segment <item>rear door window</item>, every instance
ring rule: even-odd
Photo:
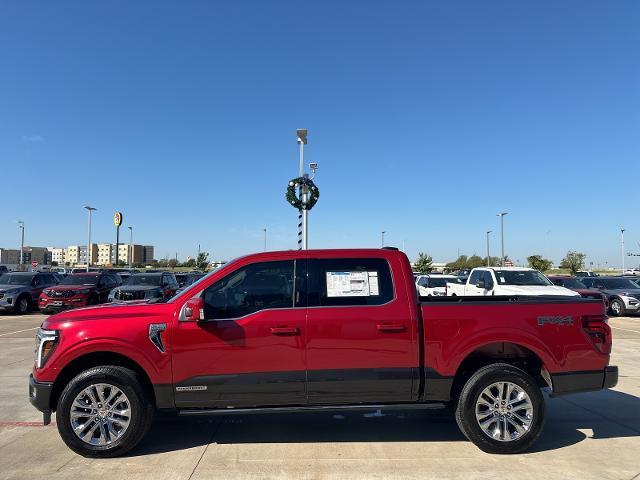
[[[339,259],[313,259],[309,261],[310,274],[309,279],[308,306],[371,306],[380,305],[390,302],[394,297],[394,287],[389,264],[385,259],[375,258],[343,258]]]

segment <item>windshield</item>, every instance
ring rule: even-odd
[[[30,285],[34,275],[6,274],[0,277],[0,284],[7,285]]]
[[[587,289],[586,285],[579,280],[575,278],[565,278],[567,279],[562,279],[562,281],[561,285],[567,288],[572,289]]]
[[[93,286],[97,285],[99,275],[72,275],[64,278],[60,285],[78,285]]]
[[[606,289],[638,289],[638,285],[629,279],[620,278],[618,279],[612,278],[610,279],[601,279],[598,283],[602,283]]]
[[[526,286],[548,286],[552,284],[545,276],[536,270],[496,270],[495,274],[498,284],[503,285]]]
[[[456,277],[431,277],[428,282],[429,287],[446,287],[447,282],[448,283],[461,283],[460,279]]]
[[[123,285],[147,285],[160,286],[161,284],[162,275],[153,275],[137,274],[135,275],[131,275],[126,281]]]

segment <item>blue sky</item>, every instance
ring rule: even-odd
[[[459,252],[485,254],[485,232],[493,229],[492,253],[498,253],[498,210],[511,212],[505,219],[506,253],[515,260],[537,252],[558,261],[569,248],[583,251],[594,264],[620,265],[620,226],[625,227],[628,250],[639,251],[638,183],[640,178],[640,3],[634,1],[342,2],[240,2],[51,2],[16,1],[0,3],[0,158],[3,199],[0,210],[0,247],[16,247],[18,240],[17,220],[25,220],[27,245],[62,245],[86,243],[86,204],[95,205],[94,240],[115,241],[112,213],[120,209],[137,242],[156,245],[156,257],[194,255],[198,242],[218,260],[262,249],[262,229],[267,227],[269,249],[293,249],[296,241],[296,211],[283,201],[287,181],[298,173],[295,128],[309,128],[308,160],[321,164],[316,180],[322,195],[310,217],[311,247],[378,246],[383,229],[389,245],[404,246],[411,257],[424,250],[438,261],[452,260]]]

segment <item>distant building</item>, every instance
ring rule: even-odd
[[[64,265],[65,259],[65,250],[64,248],[52,247],[48,247],[48,249],[50,256],[50,263],[54,263],[54,262],[58,265]]]
[[[10,249],[0,248],[0,264],[6,265],[9,264],[14,265],[20,263],[20,253],[19,249]]]

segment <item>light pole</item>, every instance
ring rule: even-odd
[[[486,234],[487,255],[487,266],[491,266],[490,255],[490,249],[489,236],[492,231],[487,231]]]
[[[504,216],[509,213],[507,212],[501,212],[496,215],[500,217],[501,240],[501,266],[504,267],[505,265],[504,243]]]
[[[88,212],[88,231],[87,254],[87,260],[86,271],[88,272],[90,268],[91,258],[91,239],[92,217],[92,211],[98,210],[96,208],[89,206],[83,206]]]
[[[129,231],[130,229],[130,234],[129,253],[129,266],[130,270],[132,268],[133,252],[133,243],[132,230],[132,226],[128,226]]]
[[[308,210],[303,209],[299,210],[298,221],[298,249],[308,249]],[[300,147],[299,154],[299,177],[304,177],[304,147],[307,143],[307,129],[296,129],[297,141]],[[302,203],[305,204],[307,200],[307,187],[302,185],[300,193]]]
[[[265,228],[263,228],[264,239],[263,244],[263,251],[265,251],[266,253],[267,247],[267,229]]]
[[[381,248],[384,248],[385,244],[384,236],[385,236],[386,231],[381,231]]]
[[[623,228],[619,231],[621,231],[621,247],[622,267],[622,274],[624,274],[625,268],[625,261],[624,242],[624,235],[625,229]]]
[[[23,265],[24,261],[23,257],[24,243],[24,221],[18,221],[18,225],[20,230],[21,230],[21,238],[20,259],[20,265]]]

